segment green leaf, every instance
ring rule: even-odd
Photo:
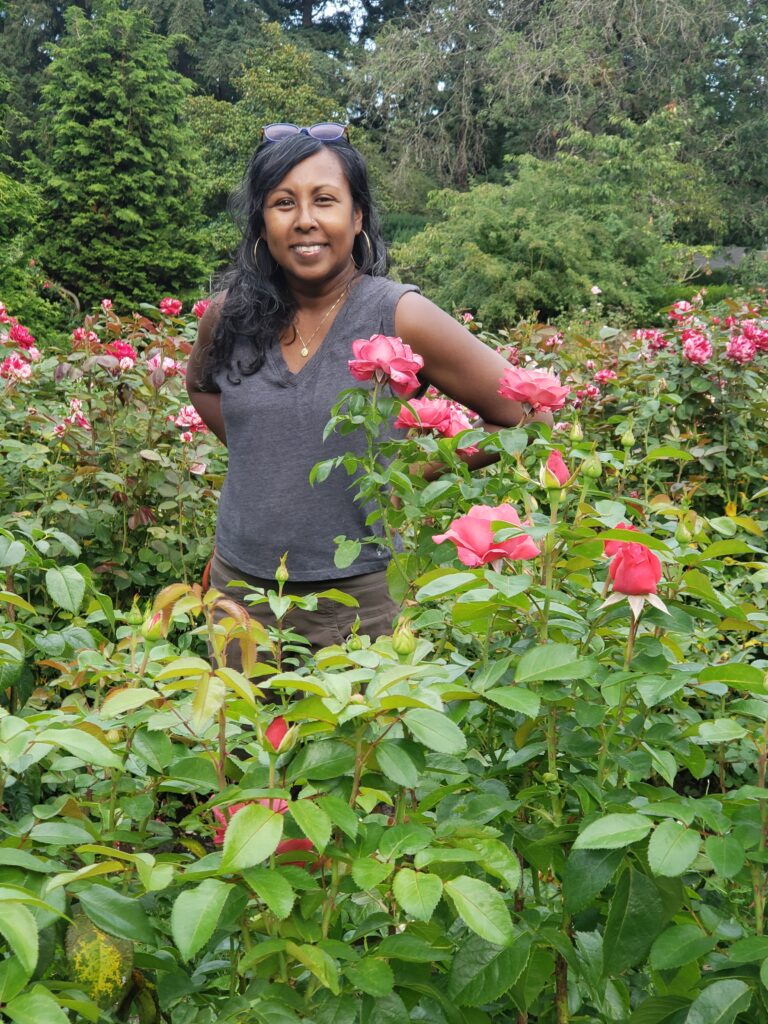
[[[273,853],[281,840],[283,829],[283,816],[259,804],[253,804],[239,810],[230,820],[226,830],[221,867],[222,872],[237,871],[258,865]]]
[[[646,462],[662,459],[671,459],[681,461],[689,461],[693,459],[693,456],[684,450],[669,445],[665,445],[651,449],[641,461]]]
[[[338,968],[335,961],[323,950],[315,946],[304,944],[300,946],[288,940],[285,946],[286,950],[309,970],[323,986],[329,989],[334,995],[338,995],[340,990]]]
[[[765,674],[763,670],[751,665],[735,662],[707,667],[698,674],[698,682],[718,682],[723,683],[735,689],[761,694],[767,694]]]
[[[333,823],[351,839],[356,839],[359,829],[359,823],[355,813],[344,800],[336,796],[328,795],[317,799],[317,803],[326,813]]]
[[[369,1015],[365,1019],[367,1024],[410,1024],[411,1019],[408,1011],[400,996],[394,991],[385,996],[374,1000]]]
[[[515,671],[515,679],[517,683],[535,681],[577,679],[589,678],[595,672],[596,662],[594,658],[579,658],[577,649],[574,645],[562,643],[553,643],[534,647],[527,651],[520,660]]]
[[[573,849],[566,862],[563,874],[563,889],[565,910],[571,915],[589,907],[610,881],[623,860],[624,854],[623,849]]]
[[[651,821],[638,814],[623,814],[617,813],[608,815],[591,823],[579,835],[574,843],[574,850],[619,849],[639,841],[645,837],[651,829]]]
[[[54,728],[41,731],[36,738],[40,743],[50,743],[62,748],[86,763],[90,763],[99,767],[118,768],[122,767],[122,759],[107,746],[90,733],[78,728]]]
[[[698,856],[701,841],[699,833],[683,826],[672,820],[665,820],[657,826],[650,840],[648,850],[648,859],[652,872],[656,875],[675,877],[684,873]]]
[[[632,531],[630,535],[624,530],[615,528],[600,532],[590,539],[590,543],[595,540],[604,541],[612,540],[627,543],[636,543],[651,550],[661,552],[670,552],[668,546],[656,538],[640,531]]]
[[[361,543],[356,540],[352,540],[345,538],[334,538],[337,545],[334,555],[334,562],[336,567],[340,569],[344,569],[350,566],[357,558],[361,550]]]
[[[7,1003],[25,988],[31,972],[24,969],[18,957],[12,956],[0,961],[0,1005]]]
[[[368,857],[353,861],[351,871],[353,880],[361,889],[370,890],[376,887],[390,875],[394,867],[394,863],[379,861]]]
[[[499,892],[487,883],[470,876],[461,875],[444,883],[444,890],[452,899],[458,913],[467,926],[481,937],[492,943],[503,946],[508,945],[513,939],[513,928],[509,911],[503,898]]]
[[[414,737],[431,750],[441,753],[454,754],[463,752],[466,748],[466,739],[462,731],[452,720],[441,713],[433,710],[420,708],[407,711],[403,717],[403,721]]]
[[[46,571],[45,577],[46,589],[53,602],[58,606],[73,614],[77,613],[82,603],[85,592],[85,580],[74,566],[66,565],[61,568],[51,568]]]
[[[194,695],[192,705],[191,727],[198,733],[203,731],[212,718],[216,715],[223,704],[226,696],[226,684],[222,679],[211,673],[204,673],[194,681]]]
[[[300,800],[289,803],[289,810],[299,827],[307,838],[311,840],[317,851],[322,852],[330,841],[332,822],[325,812],[311,800]]]
[[[99,928],[111,935],[152,945],[156,944],[156,935],[142,904],[135,898],[126,896],[113,890],[105,885],[95,884],[77,894],[80,904],[87,917]]]
[[[373,997],[380,998],[387,996],[392,990],[394,986],[394,976],[391,968],[387,962],[376,957],[368,956],[346,967],[344,972],[347,978],[355,988]]]
[[[629,1019],[628,1024],[683,1024],[690,1003],[690,999],[674,996],[662,996],[658,997],[651,997],[643,1001],[632,1014]]]
[[[740,739],[747,735],[747,729],[738,722],[729,718],[722,718],[702,722],[699,726],[699,738],[708,743],[725,743]]]
[[[664,926],[665,919],[664,906],[658,889],[651,879],[629,866],[621,874],[611,901],[605,927],[603,948],[604,972],[606,976],[614,975],[638,964],[645,958],[654,940]]]
[[[739,1013],[743,1012],[750,1006],[752,998],[751,990],[745,982],[734,979],[728,979],[714,982],[702,991],[692,1004],[686,1019],[686,1024],[731,1024]]]
[[[415,764],[397,740],[384,740],[376,746],[376,756],[380,769],[387,778],[392,780],[396,785],[413,789],[418,785],[419,773]]]
[[[398,903],[409,916],[418,921],[429,921],[442,896],[442,881],[437,875],[415,871],[409,868],[403,868],[396,874],[393,884],[393,893]]]
[[[122,687],[111,690],[106,696],[99,710],[99,717],[104,718],[114,717],[137,708],[160,696],[156,691],[143,687]]]
[[[453,570],[444,571],[438,576],[427,583],[418,590],[415,596],[417,603],[428,599],[445,595],[456,591],[471,584],[476,584],[478,580],[475,574]]]
[[[514,851],[503,842],[495,838],[487,837],[472,838],[468,837],[461,842],[474,852],[479,864],[486,872],[503,881],[510,891],[514,891],[519,886],[521,875],[520,861]]]
[[[448,981],[447,995],[457,1006],[481,1006],[497,1000],[517,982],[528,961],[532,940],[529,936],[517,936],[511,946],[503,947],[489,943],[474,934],[460,945],[451,965]]]
[[[288,767],[286,781],[291,783],[303,778],[323,781],[337,778],[353,771],[355,760],[354,749],[349,745],[338,740],[317,740],[303,748]]]
[[[36,985],[32,990],[17,997],[3,1007],[3,1012],[16,1024],[69,1024],[69,1018],[51,994],[48,989],[41,985]]]
[[[754,548],[748,544],[741,541],[731,540],[715,541],[697,556],[696,561],[701,561],[739,554],[749,554],[754,553]]]
[[[521,713],[530,718],[534,718],[538,716],[540,708],[540,699],[538,695],[522,686],[512,685],[499,687],[487,691],[482,695],[487,699],[509,710]]]
[[[760,935],[754,935],[742,939],[734,943],[728,951],[730,962],[735,963],[751,963],[768,958],[768,937]]]
[[[295,899],[295,892],[285,877],[278,871],[263,867],[247,869],[243,873],[243,877],[246,882],[279,920],[287,918],[291,912]]]
[[[209,941],[215,930],[223,908],[232,886],[217,879],[209,878],[200,883],[196,888],[182,892],[175,900],[171,915],[171,928],[173,939],[184,960],[189,960]]]
[[[717,875],[723,878],[729,879],[735,877],[745,865],[746,855],[743,844],[733,836],[709,836],[705,841],[705,851],[710,860]]]
[[[0,911],[0,933],[5,939],[24,970],[30,976],[34,970],[38,960],[38,932],[35,920],[29,909],[21,904],[3,901]]]
[[[450,959],[452,955],[451,949],[447,945],[440,948],[411,933],[405,932],[385,937],[381,942],[376,951],[381,956],[413,963],[430,963]]]
[[[651,947],[650,964],[656,970],[679,968],[698,959],[715,948],[718,940],[708,935],[695,925],[677,925],[668,929],[658,936]]]

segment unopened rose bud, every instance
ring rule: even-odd
[[[111,744],[115,744],[123,739],[123,731],[116,728],[112,728],[107,731],[105,735],[107,740]]]
[[[583,430],[579,421],[575,421],[572,425],[569,434],[569,439],[573,442],[580,442],[584,436]]]
[[[531,478],[528,472],[522,464],[523,463],[517,463],[512,471],[512,476],[515,482],[522,483],[527,483],[531,481]]]
[[[549,492],[557,491],[561,491],[561,484],[554,472],[545,465],[542,465],[539,474],[539,482],[541,486]]]
[[[599,479],[602,474],[602,464],[597,454],[592,452],[584,461],[582,471],[585,477],[592,479]]]
[[[691,532],[683,521],[679,521],[675,531],[675,539],[682,544],[689,544],[692,540],[693,536]]]
[[[392,644],[394,651],[401,656],[409,656],[416,650],[416,638],[407,619],[400,619],[394,630]]]
[[[133,626],[141,625],[144,619],[143,613],[138,606],[137,600],[135,597],[131,609],[126,613],[125,618],[126,623]]]
[[[279,584],[283,584],[287,582],[289,578],[289,574],[286,565],[287,553],[282,556],[279,565],[274,577]]]
[[[147,616],[144,620],[141,626],[141,634],[146,640],[155,641],[167,636],[167,627],[164,622],[162,612],[156,612]]]
[[[626,449],[630,449],[635,443],[635,436],[631,428],[628,428],[622,435],[620,441],[621,445]]]

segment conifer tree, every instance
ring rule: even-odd
[[[183,293],[197,286],[204,276],[199,251],[200,206],[196,184],[197,155],[189,132],[181,123],[180,114],[189,85],[169,67],[165,40],[153,32],[146,14],[119,9],[116,0],[101,0],[90,19],[76,8],[67,12],[67,29],[46,73],[35,171],[43,191],[36,254],[50,275],[88,305],[107,295],[122,304],[156,300],[165,293]]]

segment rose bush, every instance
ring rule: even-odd
[[[173,470],[183,430],[201,447],[211,440],[186,420],[176,371],[186,330],[144,313],[151,327],[122,318],[119,338],[138,353],[130,369],[103,350],[108,309],[85,327],[75,352],[41,355],[28,381],[7,381],[12,427],[5,427],[0,559],[6,574],[0,598],[0,1014],[13,1021],[90,1022],[389,1024],[524,1024],[767,1024],[765,911],[766,815],[766,521],[756,476],[736,509],[691,452],[726,412],[682,383],[710,370],[682,354],[684,320],[650,338],[620,334],[548,345],[554,334],[526,327],[497,341],[515,346],[520,364],[555,366],[571,393],[555,424],[447,436],[423,421],[404,439],[379,441],[381,423],[413,405],[374,387],[350,388],[334,413],[331,429],[368,431],[370,450],[344,462],[361,486],[397,496],[379,509],[395,552],[389,577],[404,609],[394,638],[352,637],[309,658],[282,620],[291,604],[317,601],[274,592],[254,595],[277,609],[278,627],[269,633],[193,579],[156,588],[166,570],[142,561],[151,575],[135,605],[100,566],[121,554],[119,534],[94,536],[47,503],[76,495],[95,523],[107,489],[93,432],[108,449],[111,421],[119,424],[115,477],[130,471],[134,437],[170,462],[141,492],[162,505],[154,490]],[[741,386],[725,351],[732,332],[753,333],[755,397],[759,409],[761,306],[751,302],[748,314],[708,335],[731,396]],[[734,404],[734,472],[762,465],[761,443]],[[181,522],[212,499],[195,490],[162,513]],[[471,444],[499,456],[484,473],[470,473],[459,451]],[[156,538],[138,524],[128,532],[124,566]],[[78,492],[59,468],[98,465]],[[228,646],[248,639],[242,673],[227,666]],[[549,466],[557,487],[538,477],[557,450],[568,473]],[[427,481],[417,467],[442,462],[442,475]],[[655,387],[664,371],[680,402]],[[133,389],[124,407],[118,395],[122,381]]]

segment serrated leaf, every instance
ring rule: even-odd
[[[658,936],[651,947],[650,964],[656,970],[679,968],[698,959],[716,947],[717,939],[707,935],[697,925],[677,925],[668,929]]]
[[[136,687],[122,687],[111,690],[106,696],[99,711],[100,717],[105,718],[113,717],[138,708],[160,696],[157,692],[148,688]]]
[[[509,911],[501,894],[487,883],[470,876],[461,875],[444,883],[444,890],[451,898],[461,918],[470,929],[488,941],[497,945],[505,946],[511,942],[513,937],[513,928]]]
[[[664,906],[658,889],[651,879],[629,866],[622,873],[616,886],[610,905],[604,933],[603,954],[605,976],[612,976],[641,962],[646,956],[654,940],[664,926],[665,919]]]
[[[350,838],[356,839],[359,829],[359,825],[357,817],[353,809],[344,801],[340,798],[332,795],[327,795],[317,799],[317,803],[326,813],[333,823]]]
[[[723,683],[735,689],[761,694],[767,694],[765,672],[755,666],[736,662],[731,662],[707,667],[697,674],[699,682],[718,682]]]
[[[691,1006],[685,1024],[732,1024],[736,1016],[747,1009],[751,1003],[752,995],[750,988],[745,982],[733,978],[714,982],[698,995]]]
[[[36,985],[32,990],[16,997],[9,1003],[3,1007],[3,1012],[16,1024],[69,1024],[69,1017],[64,1011],[51,994],[49,990],[42,985]]]
[[[403,717],[403,721],[414,737],[431,750],[441,753],[454,754],[463,752],[466,748],[466,738],[460,728],[449,718],[439,712],[427,709],[418,708],[407,711]]]
[[[295,901],[295,893],[289,882],[279,871],[266,868],[260,867],[248,869],[242,873],[246,882],[279,920],[287,918],[291,912]]]
[[[104,885],[94,884],[78,893],[78,900],[87,917],[99,928],[114,936],[153,945],[156,941],[156,935],[142,904],[137,900],[119,893]]]
[[[497,687],[487,691],[483,694],[485,698],[509,710],[521,713],[530,718],[534,718],[538,716],[540,708],[540,699],[538,695],[522,686],[507,686]]]
[[[209,878],[200,883],[197,887],[183,892],[176,897],[171,914],[171,930],[174,941],[181,954],[183,960],[189,960],[207,944],[215,930],[223,908],[232,886],[217,879]]]
[[[524,935],[517,936],[511,945],[504,947],[489,943],[476,935],[471,935],[459,947],[451,965],[448,981],[447,995],[457,1006],[480,1006],[497,1000],[517,982],[528,961],[532,939]]]
[[[746,854],[743,844],[733,836],[709,836],[705,841],[705,851],[710,860],[717,875],[723,878],[729,879],[734,877],[741,871],[746,861]]]
[[[572,850],[566,862],[563,874],[563,891],[565,908],[569,914],[574,914],[589,907],[597,896],[602,892],[611,880],[625,856],[622,848],[617,849]]]
[[[85,592],[85,581],[83,577],[74,566],[66,565],[61,568],[54,567],[47,570],[45,576],[46,589],[53,602],[58,606],[73,614],[77,613],[82,603]]]
[[[340,992],[338,968],[335,961],[324,950],[308,944],[298,945],[288,940],[285,945],[286,951],[302,963],[317,979],[323,985],[336,995]]]
[[[18,959],[25,972],[30,976],[35,969],[38,958],[38,931],[34,916],[28,908],[18,903],[3,902],[2,909],[0,913],[0,933],[5,939],[13,953]]]
[[[418,921],[429,921],[442,895],[442,881],[437,875],[415,871],[409,868],[404,868],[396,873],[393,884],[393,892],[396,900],[406,914]]]
[[[345,974],[350,983],[358,990],[376,998],[386,997],[392,990],[394,986],[394,975],[390,966],[385,960],[372,956],[368,956],[346,967]]]
[[[392,780],[396,785],[412,789],[418,785],[419,775],[417,767],[404,749],[394,740],[384,740],[376,746],[376,757],[380,768],[386,777]]]
[[[201,732],[223,705],[226,695],[226,686],[223,680],[213,674],[207,674],[197,678],[192,706],[192,713],[191,724],[194,731]]]
[[[283,816],[259,804],[253,804],[243,808],[231,817],[226,830],[221,867],[222,872],[237,871],[256,866],[274,853],[281,839],[283,830]]]
[[[332,825],[331,821],[325,812],[311,800],[300,800],[289,803],[289,810],[301,830],[307,838],[311,840],[316,849],[320,852],[324,850],[330,840]]]
[[[675,877],[684,873],[698,856],[701,841],[698,832],[684,827],[673,820],[665,820],[658,825],[650,839],[648,850],[648,860],[653,874],[669,877]]]
[[[651,821],[638,814],[617,814],[608,815],[593,822],[581,832],[574,843],[574,850],[618,849],[639,841],[647,835],[651,829]]]
[[[353,861],[351,871],[353,880],[361,889],[370,890],[383,882],[392,872],[394,868],[394,863],[375,860],[371,858],[363,858]]]
[[[577,649],[574,645],[562,643],[552,643],[531,648],[523,655],[515,670],[515,679],[517,683],[540,681],[589,678],[594,672],[597,662],[592,658],[579,658]]]

